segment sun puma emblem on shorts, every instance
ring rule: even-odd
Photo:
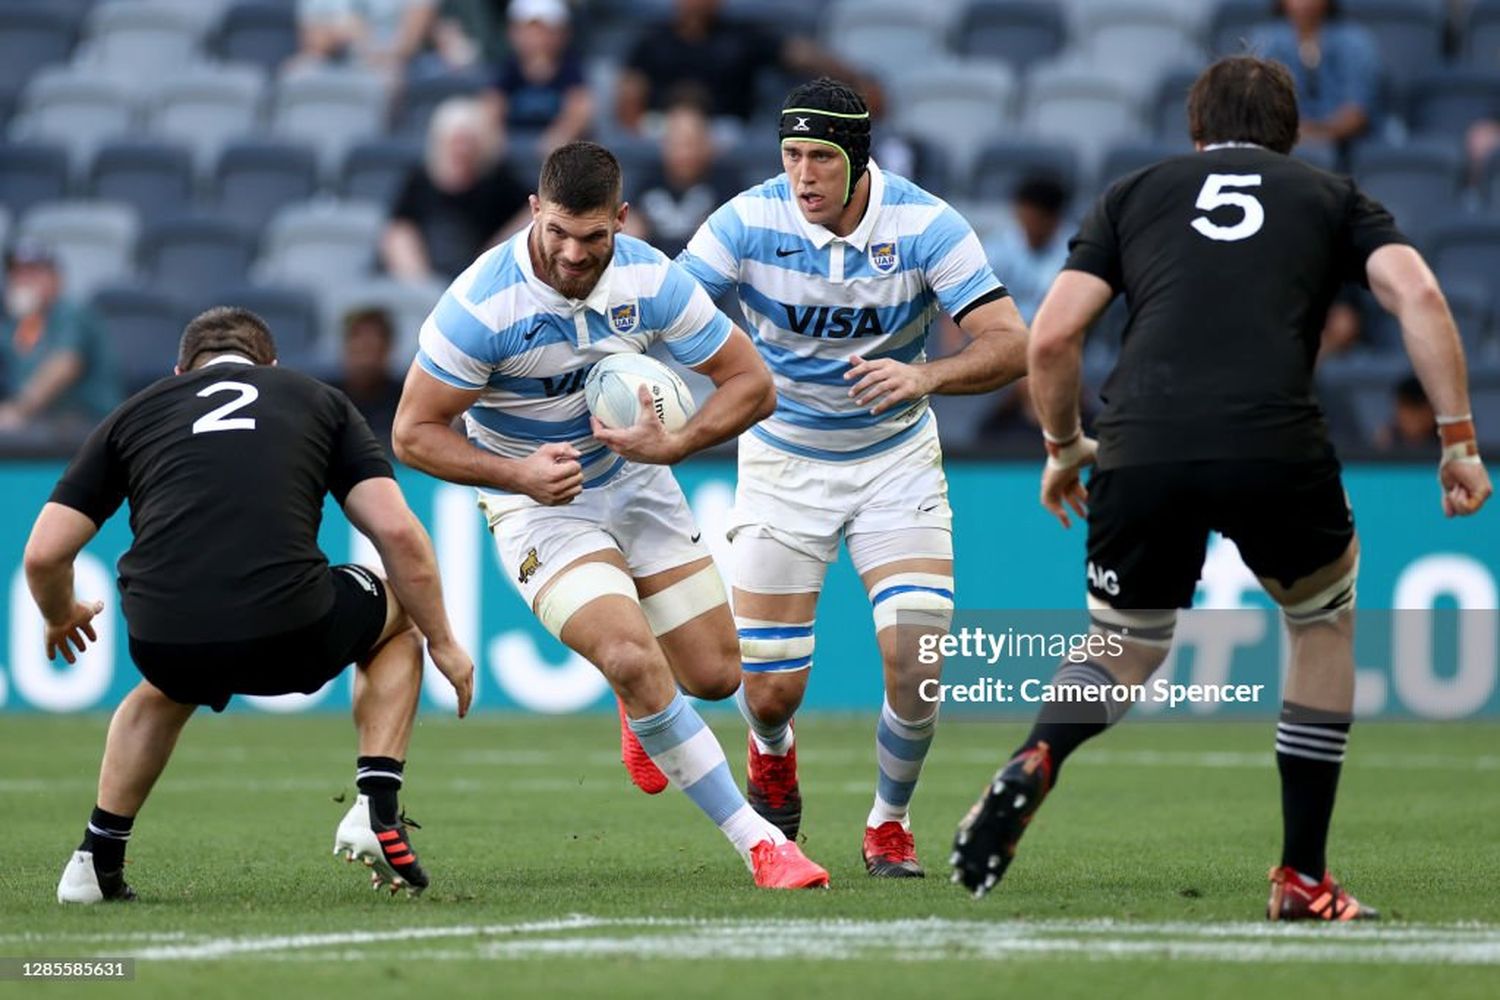
[[[542,564],[538,556],[537,549],[534,547],[529,549],[526,555],[519,565],[519,582],[524,585],[541,568]]]

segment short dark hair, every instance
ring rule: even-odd
[[[1017,184],[1011,198],[1015,203],[1032,205],[1052,215],[1060,215],[1069,200],[1069,189],[1059,178],[1050,173],[1036,173],[1023,176]]]
[[[1238,55],[1220,59],[1209,67],[1197,78],[1188,95],[1187,108],[1190,135],[1195,143],[1250,142],[1287,155],[1296,144],[1299,128],[1299,115],[1295,86],[1289,71],[1278,62],[1247,55]]]
[[[622,178],[619,162],[609,150],[598,144],[586,141],[576,141],[561,146],[547,156],[540,171],[538,190],[539,197],[560,207],[570,214],[577,215],[604,209],[614,210],[621,204]]]
[[[188,323],[181,338],[177,366],[185,372],[193,369],[200,359],[208,355],[231,353],[242,355],[257,364],[271,364],[277,357],[274,339],[265,321],[252,311],[240,307],[220,306],[205,310]]]
[[[346,341],[356,328],[362,326],[374,327],[388,345],[394,341],[394,324],[390,314],[386,309],[375,306],[354,308],[345,315],[343,325],[344,336]]]

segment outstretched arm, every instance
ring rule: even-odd
[[[35,523],[23,557],[24,570],[31,593],[46,622],[46,654],[51,660],[59,650],[69,664],[75,662],[74,647],[79,652],[98,638],[90,621],[103,610],[103,602],[80,602],[74,594],[74,561],[83,548],[97,533],[97,527],[92,519],[78,510],[56,502],[47,502]]]

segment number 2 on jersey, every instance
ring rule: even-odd
[[[1254,235],[1263,227],[1265,216],[1263,205],[1254,195],[1227,191],[1224,189],[1259,187],[1263,181],[1261,175],[1209,174],[1205,180],[1196,202],[1196,207],[1207,212],[1223,207],[1234,207],[1243,211],[1243,218],[1232,226],[1223,226],[1212,223],[1206,215],[1195,217],[1190,225],[1199,233],[1212,240],[1228,242],[1239,241]]]
[[[229,381],[215,383],[199,391],[196,395],[201,398],[224,392],[235,392],[239,394],[237,398],[212,410],[194,422],[192,426],[192,434],[239,430],[254,430],[257,421],[252,417],[229,418],[229,415],[253,403],[259,396],[258,388],[245,383]]]

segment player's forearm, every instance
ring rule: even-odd
[[[679,433],[682,446],[681,458],[725,441],[742,433],[754,424],[771,415],[775,411],[776,396],[772,380],[766,372],[745,371],[730,377],[719,384],[702,407]]]
[[[434,645],[445,645],[454,641],[443,601],[440,575],[431,542],[425,530],[415,515],[408,514],[400,529],[372,539],[387,571],[389,583],[396,597],[420,632]]]
[[[1026,332],[1002,328],[982,333],[956,354],[929,362],[922,366],[930,382],[930,393],[950,395],[979,394],[1000,388],[1025,375],[1027,370]]]
[[[1397,313],[1403,333],[1403,340],[1414,370],[1438,417],[1464,416],[1470,412],[1466,361],[1460,337],[1444,296],[1434,284],[1417,293],[1409,295]]]
[[[34,600],[46,621],[50,623],[65,620],[75,603],[73,561],[61,561],[50,558],[38,558],[27,552],[24,562],[27,583]]]
[[[510,490],[514,488],[516,462],[475,447],[450,426],[428,423],[405,424],[398,418],[393,434],[393,449],[398,459],[406,465],[442,480],[456,484]]]
[[[1080,404],[1082,341],[1076,337],[1064,340],[1032,341],[1028,355],[1030,391],[1044,431],[1054,439],[1066,440],[1081,429]]]

